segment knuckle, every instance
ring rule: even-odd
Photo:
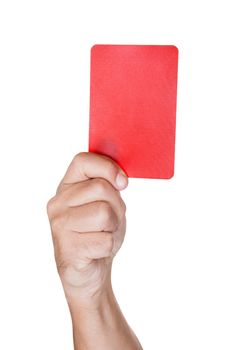
[[[110,205],[106,202],[100,202],[99,206],[98,213],[100,224],[103,229],[105,229],[112,226],[113,216],[113,211]]]
[[[95,190],[97,194],[101,196],[102,195],[107,191],[108,187],[107,181],[101,178],[99,178],[94,181],[95,182],[94,187],[95,185],[94,190]]]
[[[62,188],[61,193],[58,194],[59,202],[63,204],[64,202],[67,203],[69,203],[68,202],[76,191],[79,184],[73,184],[69,185],[64,185],[66,186]]]
[[[62,230],[64,227],[64,221],[61,216],[54,216],[51,220],[51,222],[50,222],[53,234],[58,232]]]
[[[80,161],[78,160],[86,156],[87,152],[80,152],[76,154],[75,155],[73,159],[74,160]]]
[[[78,165],[87,154],[87,152],[82,152],[75,154],[75,155],[72,160],[72,163],[75,164],[76,164],[76,167]]]
[[[99,207],[98,213],[99,217],[100,226],[101,230],[110,231],[114,231],[116,228],[118,224],[116,216],[113,211],[110,205],[106,202],[100,202]]]
[[[55,206],[55,196],[51,198],[50,198],[47,203],[46,206],[47,213],[49,218],[51,217]]]
[[[110,233],[106,233],[102,242],[103,242],[103,246],[104,252],[106,255],[106,256],[110,256],[113,250],[114,243],[114,239],[112,234]]]
[[[110,160],[111,161],[107,162],[105,166],[108,174],[112,175],[112,177],[115,177],[117,175],[118,171],[117,165],[112,162],[114,161]]]

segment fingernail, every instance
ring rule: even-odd
[[[127,184],[127,178],[123,175],[120,173],[119,172],[116,178],[116,183],[118,187],[118,188],[123,189]]]

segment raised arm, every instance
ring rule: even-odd
[[[123,315],[112,290],[111,277],[111,269],[113,259],[123,242],[126,229],[126,207],[120,195],[120,190],[125,188],[128,183],[127,177],[119,166],[111,158],[91,152],[82,152],[74,157],[57,189],[56,195],[49,200],[47,206],[47,211],[51,227],[56,264],[68,304],[72,320],[74,346],[74,350],[138,350],[142,349],[141,345]],[[117,179],[121,180],[118,185]]]

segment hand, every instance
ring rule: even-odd
[[[119,190],[125,188],[129,180],[120,167],[109,157],[90,152],[81,152],[74,157],[56,191],[56,195],[47,202],[47,211],[51,228],[56,264],[58,271],[67,299],[75,298],[84,305],[98,301],[102,293],[106,291],[111,282],[111,268],[113,259],[123,242],[126,229],[126,206],[121,197]],[[122,178],[122,186],[117,186],[116,179],[119,173]]]

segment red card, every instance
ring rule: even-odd
[[[119,164],[129,177],[148,178],[157,178],[168,179],[172,177],[174,173],[175,136],[176,114],[177,80],[178,56],[178,49],[172,45],[94,45],[91,50],[90,108],[89,133],[89,151],[109,156]]]

